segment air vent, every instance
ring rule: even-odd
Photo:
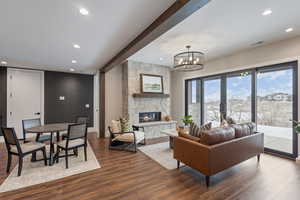
[[[259,41],[257,42],[256,42],[252,44],[251,45],[251,46],[255,46],[260,45],[264,43],[264,41]]]

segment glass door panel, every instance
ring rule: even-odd
[[[235,75],[227,77],[227,91],[226,89],[227,97],[227,113],[226,111],[227,116],[232,118],[238,123],[251,122],[251,90],[251,86],[252,76],[250,72],[244,72],[237,75]]]
[[[213,127],[216,127],[220,125],[220,114],[221,94],[221,80],[222,79],[219,78],[215,79],[208,79],[203,81],[203,96],[204,118],[203,123],[212,122]]]
[[[187,103],[188,115],[191,115],[193,120],[196,124],[201,125],[201,80],[192,80],[188,82],[188,96]]]
[[[257,77],[257,125],[258,131],[263,132],[265,136],[265,147],[272,150],[293,154],[293,126],[292,122],[293,116],[293,69],[284,69],[286,70],[269,71],[265,71],[258,72]]]

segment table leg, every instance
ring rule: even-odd
[[[174,140],[173,136],[170,136],[169,139],[169,146],[172,150],[174,145]]]
[[[50,143],[50,155],[49,162],[49,166],[52,166],[53,164],[53,155],[54,151],[53,136],[53,132],[51,132]]]

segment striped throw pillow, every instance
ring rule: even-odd
[[[212,124],[211,122],[206,124],[205,124],[199,127],[195,124],[192,126],[194,126],[191,133],[189,134],[196,137],[198,137],[200,138],[201,137],[203,132],[211,129],[212,128]]]

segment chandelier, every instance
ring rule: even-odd
[[[184,52],[178,54],[174,56],[174,70],[184,72],[202,70],[204,67],[204,54],[201,52],[194,51],[190,51],[191,46],[186,46],[187,50],[188,51]]]

